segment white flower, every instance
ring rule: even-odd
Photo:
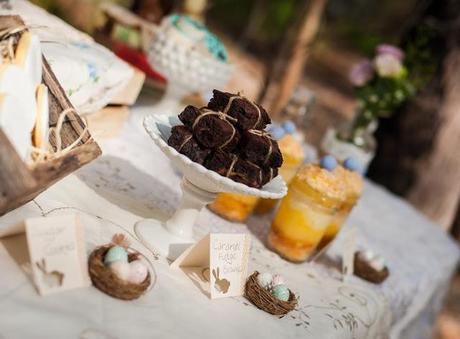
[[[376,56],[374,60],[374,64],[378,74],[383,77],[391,77],[396,76],[400,74],[402,70],[402,64],[400,60],[393,55],[389,54],[381,54]]]

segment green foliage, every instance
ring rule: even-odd
[[[407,41],[405,48],[406,55],[405,62],[410,72],[410,79],[416,89],[419,90],[426,86],[431,80],[435,74],[438,64],[437,56],[434,50],[436,48],[432,42],[437,38],[438,32],[429,25],[424,24],[417,27],[411,39]]]
[[[357,94],[360,112],[364,115],[365,120],[370,119],[372,120],[379,117],[387,117],[410,97],[414,94],[415,88],[408,78],[407,72],[404,68],[401,75],[397,77],[387,77],[375,76],[373,80],[364,86],[357,88]]]

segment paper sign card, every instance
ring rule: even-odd
[[[88,274],[83,228],[76,215],[61,215],[63,216],[27,219],[25,221],[25,228],[31,266],[35,283],[40,294],[45,295],[75,288],[90,286],[90,280]]]
[[[206,236],[186,250],[178,259],[171,264],[171,268],[182,268],[186,274],[198,284],[205,294],[209,295],[212,299],[217,298],[236,296],[243,295],[247,275],[250,244],[250,236],[246,234],[224,233],[211,233]]]

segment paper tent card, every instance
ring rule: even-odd
[[[85,287],[90,285],[90,281],[88,276],[83,226],[81,225],[77,216],[72,214],[53,217],[26,219],[25,223],[25,227],[31,265],[35,283],[40,294],[44,295],[80,287]]]
[[[250,236],[246,234],[224,233],[210,233],[198,242],[190,247],[178,258],[171,264],[171,268],[176,269],[181,268],[202,290],[206,294],[212,299],[225,297],[238,296],[243,294],[247,275],[250,244]]]

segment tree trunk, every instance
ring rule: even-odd
[[[417,182],[409,192],[408,198],[415,206],[441,225],[445,230],[449,229],[455,217],[460,195],[460,152],[459,148],[460,142],[460,48],[450,52],[445,62],[444,79],[444,97],[443,102],[439,109],[439,115],[442,121],[431,156],[417,163],[418,171]]]
[[[262,100],[263,107],[266,107],[272,116],[276,116],[287,103],[294,89],[297,85],[302,76],[305,63],[312,43],[318,31],[321,19],[327,0],[313,0],[306,1],[303,8],[298,11],[299,15],[295,22],[286,33],[286,37],[278,55],[274,63],[273,71],[269,76],[269,81]]]

